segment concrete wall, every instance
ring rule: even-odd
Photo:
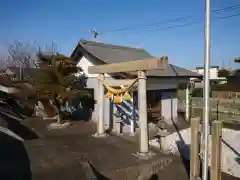
[[[161,97],[161,101],[162,115],[166,121],[170,123],[173,122],[170,120],[174,120],[176,119],[178,114],[177,115],[178,104],[178,100],[176,96],[178,94],[175,92],[162,92]]]

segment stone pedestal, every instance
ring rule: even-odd
[[[123,132],[123,121],[120,119],[116,119],[115,121],[115,125],[113,131],[117,134],[122,134]]]
[[[148,152],[138,152],[134,154],[133,155],[133,156],[138,157],[138,158],[143,160],[147,160],[151,158],[157,154],[155,153],[150,151]]]
[[[167,143],[166,140],[166,136],[170,134],[166,131],[163,131],[158,133],[160,146],[160,150],[164,151],[164,152],[168,151]]]
[[[105,133],[100,134],[96,133],[92,135],[93,137],[98,138],[103,138],[109,136],[107,135],[109,134]]]
[[[60,123],[62,124],[55,122],[50,124],[49,124],[47,128],[50,130],[54,130],[68,128],[66,127],[70,126],[70,122]]]
[[[166,136],[169,135],[169,132],[167,131],[166,124],[164,121],[160,121],[157,125],[157,132],[158,130],[157,134],[159,138],[160,148],[160,150],[165,151],[169,150],[168,149],[166,141]]]

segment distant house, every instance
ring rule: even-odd
[[[217,83],[224,83],[226,82],[226,78],[224,77],[219,77],[219,73],[218,75],[220,69],[219,66],[210,66],[210,75],[209,73],[210,78],[209,76],[210,81]],[[203,87],[203,80],[198,79],[194,78],[191,78],[192,81],[195,81],[195,86],[198,87]],[[198,73],[202,75],[204,75],[204,67],[196,67],[195,69],[191,69],[192,72],[194,72]]]
[[[5,72],[5,73],[13,79],[19,80],[23,78],[26,73],[27,70],[25,70],[29,68],[23,68],[12,66],[14,67],[8,67]]]
[[[8,67],[5,72],[8,76],[12,78],[12,80],[14,80],[19,81],[19,80],[23,81],[28,80],[33,78],[35,72],[36,73],[39,69],[39,71],[43,71],[42,69],[36,68],[23,68],[17,67],[13,66],[15,67]]]
[[[26,90],[33,88],[32,87],[31,83],[28,82],[28,80],[32,79],[33,73],[38,69],[34,68],[28,68],[12,67],[8,67],[5,71],[0,77],[0,82],[1,88],[0,90],[7,93],[15,93],[20,91],[20,89],[25,92],[20,93],[22,94],[27,94],[31,92]],[[23,88],[26,87],[25,89]]]
[[[16,87],[18,86],[13,85],[10,80],[9,77],[3,74],[1,74],[0,77],[0,91],[2,91],[2,92],[11,94],[12,93],[19,92],[18,88]]]
[[[212,86],[212,95],[213,97],[222,98],[226,98],[239,99],[240,97],[240,87],[239,83],[240,75],[240,70],[238,69],[222,69],[219,71],[219,75],[222,77],[226,78],[227,83],[223,84],[217,85]]]
[[[219,66],[210,66],[210,79],[219,79],[218,73],[219,69]],[[198,73],[204,75],[204,67],[195,67],[197,68],[191,71],[193,71]]]
[[[149,120],[155,116],[162,117],[167,120],[173,119],[177,119],[178,101],[176,95],[176,89],[180,83],[188,82],[190,78],[201,76],[196,73],[174,65],[170,64],[168,68],[164,70],[152,70],[147,72],[147,96],[149,116]],[[125,62],[132,60],[144,60],[154,57],[143,49],[121,46],[101,43],[83,40],[81,40],[77,45],[72,54],[71,57],[83,70],[84,73],[87,78],[87,88],[94,88],[95,92],[94,93],[95,100],[99,99],[98,98],[98,76],[95,74],[88,74],[88,67],[90,66],[108,64],[114,63]],[[108,126],[113,114],[117,115],[116,111],[124,112],[127,115],[122,115],[121,117],[127,130],[129,126],[129,119],[135,118],[137,124],[138,124],[138,120],[137,116],[133,118],[133,114],[137,114],[137,103],[137,94],[136,89],[134,89],[133,98],[134,103],[130,102],[123,102],[119,105],[115,105],[112,113],[110,106],[111,102],[107,99],[105,101],[105,122],[107,126]],[[117,74],[107,74],[105,78],[114,78],[118,77],[125,78],[129,78],[129,74],[123,73],[119,73]],[[92,120],[97,120],[97,105],[92,115]],[[112,118],[116,118],[115,116]]]

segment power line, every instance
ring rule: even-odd
[[[125,28],[110,29],[108,30],[102,31],[103,33],[114,32],[121,32],[126,31],[133,30],[141,28],[146,28],[150,26],[154,26],[162,24],[167,24],[171,22],[179,21],[183,21],[186,20],[191,19],[198,16],[204,15],[204,13],[200,13],[196,15],[191,15],[183,17],[179,17],[172,19],[162,21],[158,22],[150,23],[144,25],[138,26],[125,27]],[[240,8],[240,4],[236,5],[235,5],[219,9],[211,11],[213,12],[211,13],[217,13],[215,14],[225,12],[231,10]]]
[[[148,32],[157,31],[167,30],[170,29],[182,27],[189,26],[197,24],[204,23],[204,21],[196,21],[194,22],[181,24],[181,25],[170,26],[161,28],[150,29],[146,30],[135,31],[127,33],[120,33],[123,35],[135,34]],[[237,14],[226,16],[221,17],[213,19],[213,21],[216,21],[230,18],[240,16],[240,13],[237,13]]]
[[[162,21],[158,22],[151,23],[140,26],[135,26],[123,28],[108,30],[104,32],[117,32],[131,30],[143,27],[146,27],[153,26],[161,24],[165,24],[176,21],[181,21],[186,20],[202,15],[204,15],[204,13],[200,13],[196,15],[191,15],[183,17],[180,17],[172,19]],[[223,8],[211,11],[214,13],[219,13],[227,11],[234,9],[240,8],[240,4],[238,5],[236,5]]]

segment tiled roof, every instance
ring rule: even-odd
[[[139,60],[143,59],[152,58],[152,56],[147,52],[143,49],[133,48],[123,46],[119,46],[108,44],[99,43],[90,41],[83,40],[78,43],[82,46],[82,47],[90,53],[106,63],[116,63],[123,62],[131,60]]]
[[[125,62],[133,60],[143,60],[153,58],[148,52],[143,49],[139,48],[134,48],[130,47],[107,44],[97,42],[82,40],[80,40],[78,46],[86,51],[95,57],[107,64],[114,63]],[[170,63],[168,68],[164,70],[151,70],[147,72],[148,76],[173,77],[179,76],[186,77],[200,77],[201,75],[199,74],[185,69],[171,64]]]

